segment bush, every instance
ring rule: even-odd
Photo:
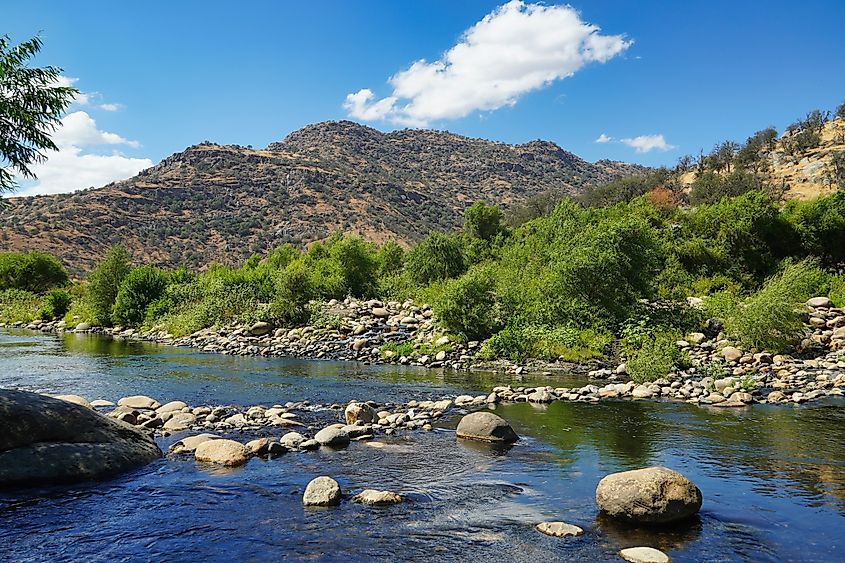
[[[115,246],[110,249],[103,260],[95,268],[90,275],[86,298],[89,302],[94,324],[105,326],[111,325],[113,307],[121,284],[131,268],[128,255],[122,246]]]
[[[775,352],[782,352],[801,341],[805,331],[799,310],[800,305],[809,298],[816,295],[824,295],[829,292],[833,278],[821,269],[810,259],[795,263],[786,260],[782,271],[768,279],[760,290],[735,308],[734,314],[726,317],[726,325],[729,331],[737,336],[740,342],[746,347]]]
[[[35,293],[43,293],[53,287],[66,285],[69,280],[67,272],[58,260],[50,254],[38,251],[18,252],[0,253],[0,290],[9,289],[18,289]]]
[[[115,301],[111,318],[114,323],[125,326],[138,326],[145,320],[147,307],[161,297],[167,284],[167,277],[164,272],[153,266],[146,265],[133,269],[125,276],[120,285]]]
[[[421,242],[410,250],[407,255],[405,267],[412,280],[419,285],[425,285],[435,281],[454,278],[462,274],[466,270],[462,245],[459,237],[435,232],[430,234]]]
[[[399,273],[403,268],[405,256],[405,252],[401,246],[394,241],[386,241],[379,249],[376,257],[376,261],[378,265],[378,275],[380,279]]]
[[[503,223],[504,215],[500,209],[494,205],[489,205],[482,201],[476,201],[472,206],[467,209],[464,215],[464,231],[471,237],[486,241],[490,241],[503,230]]]
[[[605,331],[588,329],[582,330],[571,327],[551,327],[525,324],[524,319],[515,318],[503,329],[488,340],[479,354],[486,359],[506,358],[516,362],[521,362],[528,358],[579,362],[603,357],[606,349],[613,340],[612,334]]]
[[[677,335],[673,333],[659,333],[644,341],[639,349],[632,351],[626,365],[631,380],[638,383],[650,382],[667,376],[672,369],[684,362],[683,354],[676,345]]]
[[[37,319],[37,313],[41,300],[36,294],[25,290],[11,288],[13,289],[0,290],[0,321],[5,323],[20,322],[28,323]]]
[[[271,304],[269,314],[274,320],[292,324],[305,321],[309,318],[308,303],[312,298],[314,290],[309,274],[301,260],[292,263],[276,277],[276,293]]]
[[[72,303],[73,299],[70,293],[63,289],[52,289],[45,297],[41,308],[39,311],[39,318],[46,320],[50,320],[62,317],[68,312]]]
[[[434,311],[442,324],[452,333],[467,340],[479,340],[489,337],[494,331],[499,323],[495,292],[495,270],[490,267],[476,267],[457,279],[447,282],[441,294],[434,304]]]

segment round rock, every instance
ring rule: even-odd
[[[157,401],[149,397],[141,395],[137,395],[120,398],[117,405],[133,409],[157,409],[160,405]]]
[[[345,410],[345,417],[347,424],[351,425],[360,422],[367,424],[372,423],[378,420],[378,414],[373,408],[366,404],[354,402],[348,405]]]
[[[242,465],[246,463],[248,459],[248,452],[244,445],[236,441],[225,439],[203,441],[196,447],[195,454],[196,461],[208,462],[230,467],[234,467]]]
[[[464,416],[460,421],[457,427],[456,432],[457,437],[467,439],[498,443],[511,443],[517,441],[518,437],[506,420],[490,412],[479,411]]]
[[[307,486],[303,495],[303,506],[330,506],[339,504],[341,497],[341,490],[338,483],[333,479],[327,476],[321,476],[312,480]]]
[[[677,472],[664,467],[653,467],[611,474],[605,477],[600,481],[596,490],[596,500],[599,507],[606,514],[614,518],[641,523],[663,524],[688,518],[699,512],[702,502],[702,493],[689,479]]]
[[[319,431],[313,438],[321,445],[336,448],[342,448],[348,445],[350,441],[349,435],[340,428],[332,427],[328,427]]]

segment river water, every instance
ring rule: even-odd
[[[289,453],[272,460],[254,459],[238,470],[211,469],[188,458],[166,458],[107,482],[6,493],[0,496],[0,561],[265,561],[274,559],[360,561],[427,560],[448,561],[617,561],[620,548],[646,544],[664,550],[676,561],[845,561],[845,402],[830,402],[798,407],[757,406],[738,410],[708,409],[682,403],[611,401],[599,404],[503,405],[496,409],[523,439],[507,451],[455,441],[456,416],[429,433],[415,432],[379,441],[382,448],[354,441],[347,450]],[[91,336],[0,332],[0,386],[114,401],[127,394],[148,394],[162,402],[179,399],[191,404],[270,405],[289,401],[344,402],[349,400],[404,401],[487,391],[499,381],[530,385],[549,380],[509,380],[505,376],[454,373],[327,362],[219,356],[146,343],[113,341]],[[654,530],[621,525],[599,518],[594,499],[596,483],[607,473],[659,464],[687,474],[704,493],[700,518],[681,526]],[[366,488],[389,489],[407,497],[403,504],[385,508],[369,508],[346,501],[332,509],[303,509],[300,495],[310,479],[323,474],[333,476],[347,494]],[[562,540],[537,533],[533,525],[545,520],[565,521],[585,528],[584,536]],[[325,411],[327,420],[341,415]]]

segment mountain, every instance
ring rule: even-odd
[[[183,263],[196,269],[212,261],[232,264],[286,242],[301,246],[340,230],[380,242],[392,238],[408,243],[420,239],[433,229],[450,230],[460,226],[464,209],[479,199],[507,207],[549,189],[573,194],[623,175],[642,172],[643,167],[611,161],[588,162],[547,141],[513,145],[469,138],[445,132],[424,130],[406,130],[384,133],[352,122],[344,121],[310,125],[263,149],[204,142],[173,155],[127,180],[70,194],[9,198],[7,207],[0,210],[0,247],[4,250],[40,249],[57,255],[74,274],[89,270],[111,245],[123,243],[136,261],[172,266]]]

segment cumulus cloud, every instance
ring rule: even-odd
[[[152,161],[145,158],[133,158],[113,150],[109,154],[96,153],[97,147],[102,151],[103,146],[126,146],[132,148],[140,148],[138,141],[129,140],[115,133],[100,130],[92,117],[84,111],[78,111],[66,115],[52,137],[58,148],[58,151],[47,151],[45,162],[32,165],[31,169],[38,179],[34,182],[22,182],[22,189],[13,195],[27,195],[48,194],[68,192],[93,186],[99,187],[113,181],[127,178],[152,165]]]
[[[343,105],[351,117],[368,121],[387,120],[400,125],[423,126],[437,120],[462,118],[475,111],[490,111],[515,104],[524,94],[543,88],[554,82],[571,76],[590,62],[604,63],[627,49],[633,43],[620,35],[602,35],[598,26],[582,21],[577,11],[569,6],[549,6],[513,0],[496,9],[466,31],[459,42],[436,61],[420,60],[388,79],[393,91],[391,95],[380,99],[368,88],[348,95]]]
[[[123,104],[108,102],[102,102],[103,96],[98,92],[84,92],[80,90],[74,97],[73,103],[82,106],[88,106],[100,109],[105,111],[112,112],[120,111],[124,108]],[[61,75],[56,78],[56,86],[74,87],[79,80],[79,78]]]
[[[603,133],[593,142],[600,144],[611,142],[614,138],[609,136],[604,133]]]
[[[642,135],[631,138],[624,138],[619,141],[624,144],[635,149],[637,153],[647,153],[654,150],[667,151],[674,149],[676,146],[668,144],[665,139],[663,134],[656,134],[652,135]]]

